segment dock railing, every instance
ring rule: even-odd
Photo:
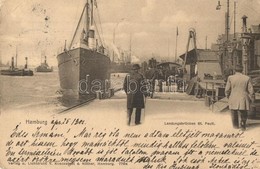
[[[200,89],[201,88],[203,90],[205,97],[205,105],[209,107],[211,106],[212,110],[214,109],[214,103],[224,98],[225,96],[225,91],[224,93],[225,88],[225,84],[226,84],[224,80],[206,79],[204,79],[199,82]]]

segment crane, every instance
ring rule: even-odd
[[[190,42],[192,38],[193,40],[194,47],[195,53],[195,55],[194,58],[195,56],[194,60],[196,61],[191,63],[190,76],[189,80],[193,77],[195,76],[195,68],[197,56],[197,52],[196,39],[196,32],[194,28],[190,28],[189,31],[188,41],[187,43],[185,56],[183,64],[183,74],[185,71],[185,67],[187,62],[187,58],[189,50]]]

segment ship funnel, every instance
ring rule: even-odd
[[[242,29],[243,27],[243,32],[247,32],[247,16],[245,14],[242,18],[243,25]]]
[[[15,68],[14,67],[14,57],[12,57],[11,62],[11,69]]]
[[[88,37],[89,47],[90,49],[94,50],[96,45],[94,44],[96,44],[95,37],[95,31],[93,26],[91,26],[89,30],[89,39]]]
[[[25,67],[26,70],[28,66],[28,59],[29,58],[25,57],[26,62]]]

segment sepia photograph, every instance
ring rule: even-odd
[[[116,168],[137,169],[260,169],[260,0],[79,0],[75,1],[65,0],[0,0],[0,169],[55,169],[66,168],[81,169],[85,168],[102,169]]]

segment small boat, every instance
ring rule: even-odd
[[[44,61],[44,62],[35,69],[36,72],[53,72],[53,67],[50,67],[47,62],[46,55]]]
[[[12,57],[12,63],[9,69],[7,69],[1,70],[1,75],[14,76],[33,76],[33,71],[29,69],[28,68],[28,59],[26,56],[25,60],[26,58],[26,63],[24,68],[22,69],[20,69],[14,66],[14,57]]]

